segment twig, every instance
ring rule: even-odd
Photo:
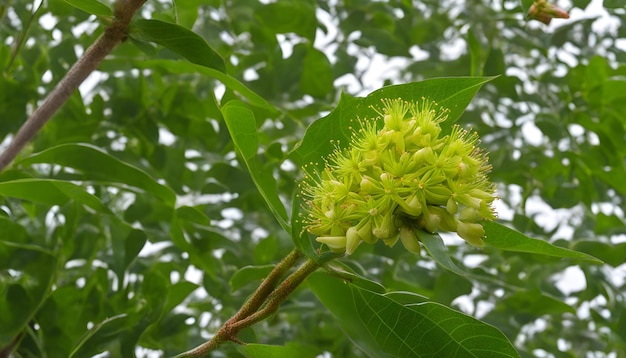
[[[268,277],[255,293],[251,299],[247,302],[237,314],[227,321],[222,326],[211,340],[187,352],[180,354],[175,358],[198,358],[203,357],[223,343],[229,341],[242,344],[236,336],[241,330],[267,318],[278,310],[280,306],[287,298],[304,280],[307,276],[319,268],[320,264],[308,258],[297,270],[290,275],[274,290],[269,292],[264,287],[263,294],[258,294],[262,289],[263,285],[272,275],[274,271]],[[288,255],[275,269],[280,267],[287,261]],[[295,250],[289,255],[297,254],[299,258],[302,255]],[[254,304],[248,303],[255,298]],[[259,310],[263,302],[267,303]],[[258,299],[262,297],[261,305]],[[290,260],[291,265],[296,262]]]
[[[0,173],[14,160],[17,155],[32,139],[61,106],[65,103],[78,87],[100,64],[106,55],[110,53],[115,46],[126,38],[129,24],[136,12],[147,0],[118,0],[115,6],[113,23],[105,29],[104,34],[97,39],[86,51],[82,57],[75,63],[38,108],[33,113],[21,127],[8,147],[0,156]]]

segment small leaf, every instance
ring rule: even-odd
[[[208,45],[204,39],[194,32],[186,28],[176,24],[158,20],[153,20],[142,19],[134,22],[131,28],[130,36],[136,40],[140,40],[154,42],[184,57],[191,62],[209,68],[214,69],[221,72],[225,72],[225,64],[223,58],[214,50]]]
[[[488,245],[502,250],[546,255],[556,257],[582,260],[597,264],[603,264],[602,261],[590,255],[580,252],[571,250],[553,245],[545,241],[528,237],[521,233],[497,222],[484,222],[483,224],[486,234],[484,240]]]
[[[80,10],[81,10],[89,14],[92,14],[101,17],[112,17],[113,15],[112,11],[110,7],[96,0],[65,0],[65,2]]]
[[[270,272],[274,269],[275,265],[264,265],[260,266],[247,266],[243,267],[234,273],[229,282],[230,285],[233,292],[248,284],[252,282],[259,281],[266,277]]]
[[[316,272],[307,279],[308,284],[319,299],[331,312],[356,345],[371,357],[520,357],[515,349],[506,337],[496,328],[469,316],[437,303],[429,302],[403,305],[389,297],[363,289],[320,272]]]
[[[431,257],[440,265],[445,268],[461,276],[466,276],[469,274],[467,272],[460,268],[453,262],[449,256],[445,245],[441,237],[437,234],[432,234],[419,230],[419,238],[422,243]]]
[[[98,148],[88,144],[80,143],[73,143],[69,144],[64,144],[41,151],[23,159],[19,163],[24,164],[47,163],[73,168],[83,172],[85,180],[107,181],[124,185],[133,186],[144,190],[148,193],[160,198],[169,205],[173,206],[176,199],[175,193],[169,188],[158,183],[145,172],[122,161],[114,157]]]
[[[273,176],[271,171],[263,167],[258,163],[257,156],[258,144],[256,120],[254,114],[244,103],[235,100],[227,103],[221,110],[237,151],[241,154],[243,160],[257,188],[266,202],[274,216],[279,223],[287,232],[291,232],[287,219],[287,212],[278,195],[276,181]]]

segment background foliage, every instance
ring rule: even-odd
[[[291,203],[300,171],[287,157],[311,122],[333,110],[343,92],[362,96],[381,86],[446,76],[499,76],[484,85],[458,122],[477,131],[491,154],[492,177],[499,185],[501,221],[530,236],[602,258],[606,265],[495,250],[476,250],[453,237],[445,238],[454,264],[469,273],[462,276],[440,267],[427,255],[418,257],[399,248],[364,246],[340,265],[393,291],[405,291],[466,312],[501,329],[523,356],[580,357],[626,357],[626,320],[624,286],[626,251],[624,218],[626,113],[625,12],[619,1],[603,1],[604,18],[574,16],[550,27],[525,21],[520,1],[272,1],[148,1],[133,26],[128,40],[114,50],[87,84],[59,112],[9,170],[0,173],[0,348],[19,336],[18,355],[26,357],[84,357],[108,350],[112,356],[174,355],[199,344],[236,311],[270,266],[292,249],[292,240],[269,210],[243,163],[249,160],[270,184],[275,178],[281,201]],[[50,0],[43,3],[11,0],[0,3],[0,140],[5,146],[15,131],[94,39],[102,33],[110,3]],[[365,356],[346,336],[327,308],[307,288],[299,290],[274,318],[240,334],[243,341],[286,346],[289,351],[345,357]],[[256,118],[258,154],[242,158],[236,154],[220,107],[231,99],[241,100]],[[263,356],[266,345],[250,345],[241,350],[227,344],[217,356]],[[581,14],[591,1],[576,0],[559,3],[573,15]],[[319,275],[309,283],[323,303]],[[563,285],[563,278],[574,277],[575,284]]]

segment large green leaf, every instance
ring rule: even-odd
[[[237,347],[238,349],[246,358],[291,358],[295,357],[302,358],[314,358],[321,352],[313,347],[303,345],[295,343],[288,343],[284,346],[279,346],[259,344],[248,344]]]
[[[314,273],[307,281],[312,290],[320,300],[332,313],[355,344],[371,357],[520,357],[515,349],[505,336],[496,328],[464,314],[439,304],[431,302],[420,302],[413,304],[402,304],[387,296],[366,290],[323,273]]]
[[[66,181],[47,179],[29,178],[27,179],[19,179],[10,181],[0,182],[0,195],[9,197],[13,197],[31,201],[33,202],[51,205],[63,205],[70,200],[74,200],[79,203],[90,207],[102,213],[110,213],[110,210],[95,196],[85,191],[82,187]]]
[[[20,161],[21,164],[49,163],[73,168],[82,172],[86,180],[91,180],[111,182],[124,186],[132,186],[143,190],[147,193],[155,196],[161,199],[169,205],[173,206],[176,199],[175,193],[167,187],[158,183],[158,182],[143,171],[124,162],[89,144],[79,143],[80,144],[71,143],[53,147],[27,157]]]
[[[502,250],[538,254],[562,258],[576,259],[586,261],[597,264],[603,264],[602,261],[590,255],[580,252],[556,246],[542,240],[531,238],[515,230],[496,222],[484,222],[483,226],[485,229],[486,236],[484,240],[488,245]]]
[[[205,40],[197,34],[190,30],[182,26],[176,24],[158,20],[153,20],[142,19],[134,22],[131,27],[130,37],[139,40],[155,42],[184,57],[191,62],[209,68],[214,69],[221,72],[225,72],[225,63],[221,56],[207,44]]]
[[[258,145],[258,134],[255,115],[244,103],[234,100],[227,103],[221,110],[235,146],[240,154],[257,188],[265,200],[276,219],[287,232],[291,232],[288,222],[287,212],[278,195],[277,188],[277,184],[272,172],[271,168],[263,167],[259,162],[257,157]]]
[[[400,98],[406,101],[420,101],[424,98],[429,101],[436,101],[440,106],[449,109],[448,119],[441,124],[444,132],[449,131],[452,125],[461,115],[475,94],[481,86],[493,78],[483,77],[465,77],[461,78],[440,78],[405,84],[384,87],[371,93],[366,98],[354,97],[343,93],[339,103],[331,113],[313,123],[307,130],[299,146],[290,153],[290,158],[299,166],[311,163],[322,163],[322,158],[333,151],[337,142],[344,147],[349,143],[357,118],[374,118],[378,116],[374,108],[379,109],[382,105],[381,99],[391,99]]]

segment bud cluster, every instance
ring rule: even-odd
[[[409,251],[420,252],[419,232],[453,231],[472,245],[483,246],[484,229],[479,221],[495,219],[493,205],[495,188],[486,175],[491,169],[485,152],[478,148],[478,136],[455,125],[449,135],[441,137],[440,123],[447,118],[447,110],[442,110],[433,102],[408,103],[399,99],[383,101],[383,128],[378,131],[375,120],[359,121],[361,128],[353,133],[349,147],[335,150],[327,159],[325,167],[321,172],[309,173],[303,182],[304,206],[306,214],[303,218],[305,229],[335,252],[351,254],[363,242],[372,244],[379,240],[392,247],[399,239]]]

